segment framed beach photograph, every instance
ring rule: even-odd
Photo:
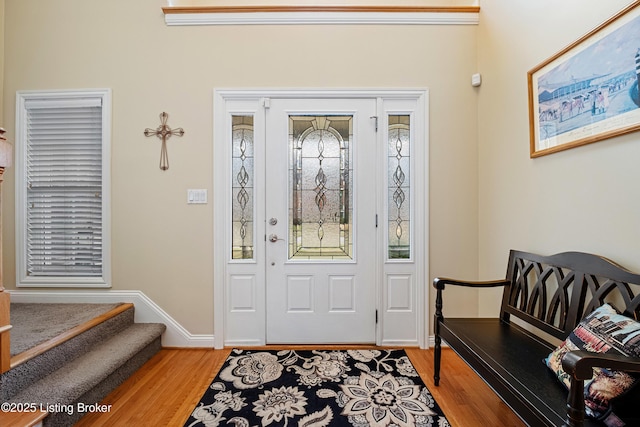
[[[530,156],[534,158],[635,131],[640,129],[640,1],[636,1],[589,33],[552,57],[528,72],[530,139]]]

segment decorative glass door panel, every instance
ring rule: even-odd
[[[232,259],[254,259],[253,225],[254,203],[254,169],[253,116],[245,116],[233,115],[232,120],[232,237]]]
[[[289,147],[290,151],[289,184],[290,195],[289,218],[289,246],[288,259],[293,260],[304,260],[353,259],[353,245],[352,178],[350,144],[353,132],[353,116],[309,115],[289,115]]]
[[[407,259],[411,258],[410,235],[410,160],[411,144],[410,115],[388,115],[388,153],[387,170],[388,194],[389,198],[388,203],[389,208],[388,215],[388,259]]]

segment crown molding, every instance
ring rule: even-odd
[[[451,7],[374,6],[262,6],[258,7],[248,6],[216,6],[206,7],[184,6],[169,6],[162,8],[165,16],[165,23],[170,26],[221,25],[293,25],[297,24],[314,25],[329,24],[333,25],[348,24],[409,25],[477,25],[479,20],[479,6]]]

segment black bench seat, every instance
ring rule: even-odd
[[[511,408],[523,418],[529,420],[543,418],[537,423],[529,421],[530,425],[562,425],[564,418],[557,415],[566,413],[567,391],[542,361],[552,351],[554,347],[540,340],[524,329],[512,324],[507,324],[498,319],[477,319],[456,318],[447,320],[440,326],[442,331],[447,330],[445,341],[465,360],[472,358],[478,361],[473,368]],[[528,409],[533,401],[542,410],[533,412]]]
[[[434,279],[434,286],[437,290],[435,322],[435,351],[434,382],[439,385],[440,379],[441,341],[445,342],[480,376],[525,423],[531,426],[604,426],[602,422],[584,416],[584,393],[569,393],[543,361],[583,318],[605,302],[616,301],[624,314],[637,320],[640,309],[640,276],[634,275],[603,258],[581,253],[568,253],[547,257],[511,250],[506,280],[487,282],[466,282],[444,278]],[[443,292],[447,286],[462,286],[475,288],[504,287],[500,316],[496,318],[448,318],[443,315]],[[566,371],[574,374],[577,391],[584,388],[583,380],[592,376],[592,365],[585,369],[577,366],[604,355],[572,351],[562,360]],[[640,373],[640,359],[620,357],[621,366],[607,366]],[[639,401],[640,385],[629,399]],[[547,334],[547,339],[543,338],[531,330],[538,330]],[[622,289],[627,295],[623,298],[616,292]],[[511,320],[512,315],[518,317],[518,322]]]

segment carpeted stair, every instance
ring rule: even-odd
[[[83,405],[95,405],[139,368],[161,348],[161,336],[166,327],[162,324],[134,323],[134,308],[132,304],[101,305],[55,304],[12,304],[12,369],[0,376],[0,401],[5,402],[35,403],[43,408],[52,408],[43,422],[43,426],[71,426],[85,414],[77,409],[83,409]],[[35,316],[40,316],[26,328],[23,324]],[[62,326],[56,326],[55,316],[61,319]],[[24,316],[20,326],[15,322]],[[21,352],[14,355],[14,346]],[[53,314],[57,308],[61,314]],[[24,335],[24,340],[20,340],[20,334]],[[54,332],[59,335],[51,337]]]

